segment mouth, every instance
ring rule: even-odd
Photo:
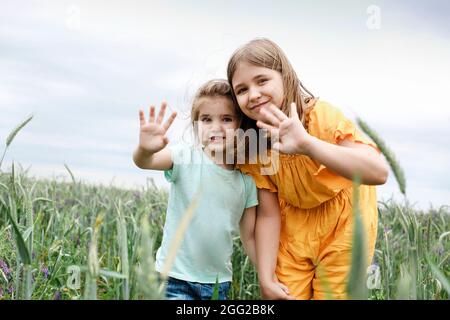
[[[253,107],[249,108],[253,111],[259,112],[260,109],[265,106],[269,103],[269,99],[268,101],[263,102],[259,104],[255,105]]]
[[[221,142],[225,140],[225,137],[221,136],[213,136],[209,138],[209,141],[212,142]]]

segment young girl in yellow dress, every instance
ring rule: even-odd
[[[375,186],[387,182],[388,166],[376,145],[360,133],[353,123],[331,104],[317,99],[303,86],[282,50],[269,39],[255,39],[236,50],[228,63],[228,79],[232,87],[233,95],[241,110],[246,116],[246,128],[260,128],[268,130],[272,140],[272,157],[279,150],[276,171],[269,175],[263,175],[261,160],[255,164],[247,163],[240,166],[241,171],[254,177],[258,190],[259,206],[257,210],[256,235],[257,264],[263,298],[284,299],[292,296],[298,299],[323,299],[330,296],[336,299],[343,299],[347,297],[346,289],[351,263],[353,221],[352,210],[352,179],[356,173],[361,178],[360,204],[365,234],[368,241],[368,251],[367,262],[371,261],[374,252],[377,230],[377,203]],[[287,286],[289,291],[283,290],[277,281]]]

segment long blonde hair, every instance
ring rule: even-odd
[[[268,68],[280,72],[283,81],[284,95],[283,104],[280,109],[287,115],[290,116],[290,106],[293,101],[297,106],[297,111],[302,122],[304,122],[303,111],[310,102],[315,99],[314,95],[308,90],[304,86],[298,78],[291,64],[280,47],[270,40],[265,38],[256,38],[236,50],[232,55],[228,63],[227,74],[228,80],[231,86],[232,94],[234,100],[237,105],[236,96],[233,87],[232,80],[235,72],[241,62],[246,62],[253,65]],[[250,128],[256,128],[255,121],[244,117],[246,123],[243,127]]]

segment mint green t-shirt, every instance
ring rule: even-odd
[[[232,281],[232,269],[231,258],[233,251],[233,238],[239,235],[239,223],[245,208],[256,206],[258,203],[256,186],[253,178],[242,173],[238,170],[227,170],[215,164],[203,151],[200,147],[192,147],[184,145],[178,145],[170,148],[172,155],[173,169],[165,171],[165,176],[171,185],[161,247],[157,250],[155,267],[157,271],[162,272],[171,242],[186,210],[200,188],[200,195],[195,212],[181,242],[172,268],[169,273],[171,277],[187,281],[203,283],[215,283],[217,275],[220,282]]]

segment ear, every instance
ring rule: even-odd
[[[318,97],[316,98],[310,99],[306,105],[305,103],[305,109],[307,109],[314,106],[317,101],[318,101]]]
[[[301,115],[301,119],[300,119],[303,124],[304,125],[305,125],[306,117],[307,110],[313,107],[318,100],[318,98],[313,98],[308,101],[308,103],[303,103],[303,107]]]

